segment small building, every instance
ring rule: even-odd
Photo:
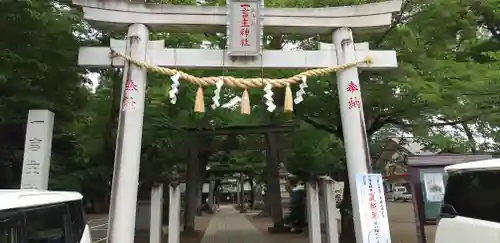
[[[374,170],[383,174],[384,180],[384,188],[386,192],[392,192],[395,187],[400,186],[406,186],[409,192],[411,189],[408,183],[408,158],[416,156],[430,156],[439,154],[439,151],[433,151],[427,148],[419,139],[411,137],[387,137],[382,143],[380,148],[373,161],[374,165]]]

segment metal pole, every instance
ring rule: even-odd
[[[114,170],[113,177],[111,201],[109,219],[108,242],[113,243],[134,243],[136,210],[141,148],[145,93],[146,89],[146,79],[147,73],[145,69],[127,63],[124,74],[123,83],[122,102],[118,127]],[[132,58],[139,60],[145,61],[149,35],[149,31],[146,25],[140,24],[132,24],[128,30],[128,37],[130,41],[129,51]]]
[[[360,218],[359,203],[357,193],[356,175],[361,174],[368,173],[369,167],[371,163],[369,155],[362,101],[357,67],[352,67],[337,72],[337,83],[342,124],[343,130],[344,144],[346,152],[348,174],[354,219],[354,224],[357,243],[362,243],[363,238]],[[339,28],[333,34],[333,39],[336,50],[338,65],[356,61],[356,55],[352,33],[349,28]]]

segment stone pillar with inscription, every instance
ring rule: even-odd
[[[54,120],[54,113],[48,110],[30,110],[28,114],[27,126],[23,162],[22,175],[20,189],[30,189],[47,190],[49,177],[52,141]]]

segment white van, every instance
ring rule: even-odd
[[[91,243],[91,238],[89,228],[85,220],[85,215],[83,209],[82,195],[75,192],[38,191],[34,190],[0,190],[0,243]]]
[[[457,164],[445,167],[448,178],[443,204],[441,208],[441,214],[436,233],[435,243],[500,243],[500,159],[489,160]]]

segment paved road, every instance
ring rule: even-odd
[[[89,215],[88,218],[88,224],[91,230],[92,241],[95,242],[105,242],[106,236],[107,236],[108,220],[108,215],[104,214],[100,214],[102,215]]]
[[[270,239],[261,233],[246,217],[235,210],[232,205],[221,205],[218,212],[212,217],[201,243],[222,243],[220,242],[229,243],[271,243]]]
[[[254,242],[263,243],[271,243],[270,239],[264,235],[247,219],[245,215],[241,214],[233,208],[233,205],[221,205],[218,212],[212,216],[212,218],[206,230],[201,243],[256,243]],[[102,214],[104,215],[88,215],[88,224],[91,229],[91,235],[94,243],[105,243],[107,235],[108,223],[108,215]]]

